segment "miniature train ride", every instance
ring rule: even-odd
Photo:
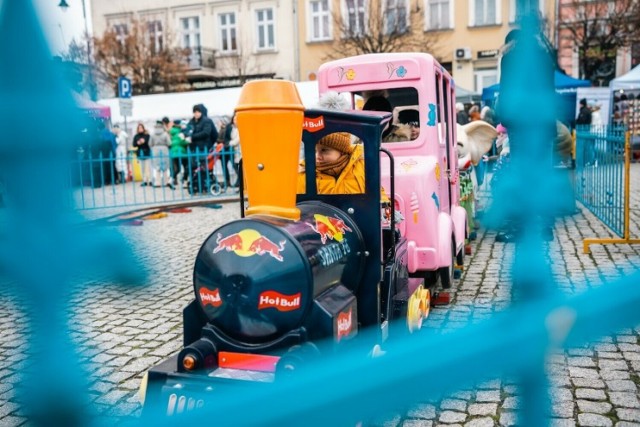
[[[358,111],[304,110],[293,82],[267,80],[246,83],[236,111],[243,155],[243,173],[249,202],[240,219],[222,225],[205,240],[196,257],[193,277],[195,298],[183,311],[184,348],[148,371],[140,389],[145,401],[143,414],[160,413],[173,416],[206,406],[213,399],[210,384],[228,384],[242,381],[271,382],[291,375],[317,357],[347,348],[350,341],[358,339],[360,330],[373,330],[379,344],[401,331],[419,330],[443,282],[415,267],[426,263],[420,256],[431,256],[435,272],[442,268],[438,260],[447,257],[450,269],[464,242],[457,238],[453,219],[448,218],[445,256],[437,258],[443,247],[415,249],[416,244],[398,218],[409,218],[413,222],[437,229],[442,226],[444,208],[432,196],[441,187],[458,184],[433,171],[442,157],[429,158],[429,152],[401,155],[400,165],[395,154],[380,145],[384,131],[395,117],[388,112]],[[305,165],[315,165],[315,144],[323,137],[337,132],[348,133],[364,148],[365,192],[358,194],[317,194],[315,168],[306,167],[304,194],[296,194],[302,140]],[[447,163],[456,168],[455,145],[447,149]],[[385,195],[394,201],[391,215],[383,202]],[[446,213],[462,208],[447,201]],[[412,183],[415,187],[399,189],[398,184]],[[464,237],[466,230],[457,230],[457,235]],[[428,167],[415,167],[418,162]]]

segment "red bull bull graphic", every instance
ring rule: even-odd
[[[286,240],[282,240],[277,244],[254,229],[245,229],[224,237],[219,233],[216,241],[217,245],[213,250],[213,254],[224,250],[228,252],[234,252],[237,256],[247,257],[255,255],[261,256],[267,254],[278,261],[282,262],[283,260],[281,253],[284,249]]]
[[[293,295],[288,295],[282,294],[276,291],[271,290],[262,292],[259,296],[258,305],[258,310],[261,310],[269,308],[274,308],[279,311],[283,312],[296,310],[300,308],[301,304],[301,293],[297,293]]]
[[[337,325],[337,333],[336,340],[339,342],[342,338],[350,335],[352,331],[353,327],[353,321],[352,317],[353,312],[353,308],[349,308],[349,312],[343,312],[339,313],[336,321]]]
[[[332,217],[319,214],[314,214],[315,224],[307,223],[314,231],[320,235],[321,241],[324,245],[328,240],[335,240],[339,242],[343,240],[345,232],[351,232],[352,230],[346,225],[342,219],[336,217]]]
[[[222,304],[222,300],[218,288],[212,290],[202,287],[199,291],[199,295],[203,306],[210,305],[214,307],[218,307]]]

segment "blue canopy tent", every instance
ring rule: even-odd
[[[589,80],[576,79],[557,70],[554,73],[554,81],[556,93],[558,94],[557,98],[558,116],[559,120],[569,125],[573,124],[575,111],[577,87],[588,87],[592,85]],[[499,94],[500,88],[499,83],[483,89],[482,94],[482,102],[487,105],[494,105]]]

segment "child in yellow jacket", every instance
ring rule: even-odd
[[[361,144],[352,144],[350,134],[345,132],[337,132],[321,138],[316,145],[316,182],[318,194],[356,194],[365,192],[364,154]],[[301,163],[298,179],[298,193],[305,193],[305,174],[304,163]]]

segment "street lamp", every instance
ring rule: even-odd
[[[96,89],[93,76],[93,63],[92,58],[91,39],[89,38],[88,27],[88,23],[86,13],[86,9],[85,0],[82,0],[82,7],[85,30],[85,35],[87,46],[87,54],[88,76],[88,90],[90,99],[95,101],[97,97]],[[66,0],[60,0],[58,6],[64,13],[70,7]]]

